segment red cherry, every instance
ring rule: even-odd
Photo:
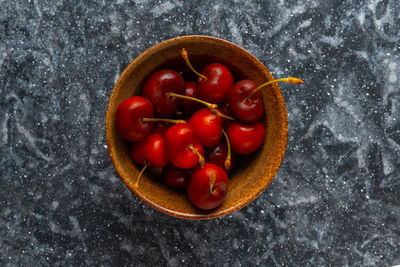
[[[206,80],[200,77],[197,84],[198,88],[198,96],[202,99],[208,102],[217,104],[222,103],[225,99],[227,95],[229,90],[233,84],[233,77],[230,71],[223,65],[219,63],[212,63],[205,66],[201,72],[207,78]]]
[[[220,117],[219,117],[214,114],[207,108],[203,108],[194,113],[190,119],[189,123],[193,128],[197,135],[200,139],[204,146],[209,147],[217,145],[221,139],[222,133],[222,128],[224,120]]]
[[[187,115],[191,115],[192,114],[196,111],[200,109],[202,106],[200,103],[186,99],[183,99],[182,104],[182,108],[183,112]],[[185,82],[185,91],[184,95],[187,96],[195,98],[197,97],[197,87],[195,82],[193,82],[187,81],[189,82]]]
[[[195,206],[201,209],[208,210],[215,208],[221,204],[224,200],[226,196],[228,189],[228,179],[226,173],[219,167],[213,164],[207,163],[202,167],[198,167],[193,170],[191,175],[191,179],[188,186],[187,193],[189,198]]]
[[[254,93],[250,98],[248,98],[249,94],[257,87],[256,83],[250,80],[241,80],[233,85],[230,89],[227,97],[230,109],[234,117],[240,121],[246,123],[254,123],[260,120],[264,112],[263,103],[261,96],[259,92]]]
[[[161,168],[165,166],[168,162],[165,151],[164,144],[164,139],[161,135],[157,134],[150,134],[145,141],[138,143],[134,143],[131,148],[131,156],[133,160],[136,164],[143,165],[149,164],[147,165],[155,168]]]
[[[158,134],[150,134],[145,141],[138,143],[134,143],[131,147],[131,156],[134,162],[140,165],[144,165],[138,176],[134,185],[134,186],[138,188],[140,179],[143,173],[148,166],[156,168],[163,168],[168,162],[165,152],[164,144],[164,140],[162,136]]]
[[[232,113],[236,118],[242,122],[247,123],[254,123],[260,120],[264,112],[263,103],[259,90],[273,83],[282,82],[297,84],[305,83],[300,79],[292,77],[287,78],[282,78],[270,81],[258,86],[253,81],[249,80],[243,80],[238,82],[229,90],[228,95],[228,100]]]
[[[199,76],[197,84],[199,98],[211,103],[216,104],[222,103],[225,99],[229,90],[233,84],[233,77],[231,73],[227,67],[220,63],[213,63],[206,65],[203,69],[201,73],[197,72],[190,63],[186,49],[182,49],[182,56],[185,61],[187,65],[195,74]]]
[[[190,174],[190,170],[188,169],[182,169],[175,166],[171,164],[168,164],[163,170],[162,176],[165,183],[169,186],[173,188],[185,188],[187,185],[189,180]]]
[[[184,94],[184,81],[180,74],[172,70],[161,70],[152,74],[148,79],[144,87],[142,92],[142,96],[147,98],[152,104],[155,109],[155,116],[162,117],[170,117],[175,114],[180,103],[182,99],[175,98],[168,95],[169,92],[180,94]]]
[[[204,164],[204,149],[199,138],[196,134],[194,130],[189,124],[180,123],[176,124],[169,128],[165,135],[165,148],[167,156],[171,163],[180,168],[191,168],[195,166],[200,162],[200,164]]]
[[[127,99],[121,102],[118,107],[116,113],[116,123],[117,129],[120,135],[127,140],[133,142],[140,142],[145,140],[148,135],[151,131],[153,126],[153,122],[143,122],[141,118],[148,117],[153,117],[153,109],[152,105],[146,98],[139,96],[135,96]]]
[[[217,145],[213,147],[207,148],[205,154],[205,160],[207,163],[211,163],[216,165],[220,167],[228,174],[230,173],[233,167],[235,162],[235,158],[233,154],[231,154],[229,168],[226,168],[226,164],[225,166],[227,155],[228,157],[228,150],[226,142],[224,140],[220,140],[222,141]]]
[[[233,123],[228,127],[227,131],[232,149],[235,152],[242,155],[249,154],[257,150],[262,144],[264,140],[265,134],[265,130],[262,124],[258,122],[258,123],[251,124],[249,125],[237,123]]]

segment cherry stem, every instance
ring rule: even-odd
[[[234,118],[224,114],[219,111],[220,110],[215,109],[211,109],[211,112],[217,116],[230,120],[234,121],[235,120]]]
[[[135,188],[138,188],[139,186],[139,181],[142,176],[142,175],[147,167],[148,167],[149,163],[150,162],[146,162],[146,163],[140,172],[136,181],[134,185]]]
[[[216,189],[214,187],[216,179],[214,171],[213,173],[212,171],[211,176],[209,182],[210,188],[210,192],[213,196],[216,192]]]
[[[167,94],[168,96],[180,98],[194,101],[202,104],[211,109],[216,109],[219,107],[215,104],[212,104],[208,102],[192,97],[178,94],[172,92],[168,92]]]
[[[222,131],[226,140],[227,146],[227,155],[226,159],[224,163],[225,168],[228,169],[230,168],[231,164],[231,148],[229,138],[225,130],[223,128]]]
[[[186,121],[182,120],[167,119],[159,118],[142,118],[141,121],[144,122],[165,122],[177,124],[180,123],[186,123]]]
[[[192,144],[189,144],[187,148],[196,154],[199,158],[199,163],[201,167],[204,167],[205,163],[205,159],[204,158],[197,149],[194,148]]]
[[[218,106],[217,104],[213,104],[196,98],[188,96],[177,94],[172,92],[168,92],[167,95],[171,97],[175,97],[185,99],[194,101],[204,105],[208,108],[212,110],[210,111],[217,116],[227,119],[232,120],[234,120],[235,119],[218,111]]]
[[[292,77],[286,77],[288,78],[283,78],[272,80],[260,85],[253,90],[247,97],[245,100],[246,102],[250,100],[251,96],[262,88],[270,84],[279,82],[283,82],[295,84],[299,85],[304,83],[304,81],[300,79]]]
[[[191,64],[188,57],[188,54],[185,48],[183,48],[181,54],[187,65],[194,73],[200,77],[205,80],[207,80],[207,77],[196,71]]]

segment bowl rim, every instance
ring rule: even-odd
[[[138,62],[153,52],[165,46],[171,45],[177,41],[188,39],[197,39],[202,40],[207,39],[211,41],[234,47],[234,48],[239,50],[247,56],[258,66],[264,69],[268,77],[273,79],[272,75],[266,66],[257,58],[245,49],[229,41],[216,37],[204,35],[185,35],[168,39],[148,48],[131,61],[118,78],[108,99],[105,121],[105,131],[107,147],[108,152],[115,170],[121,179],[131,192],[135,194],[138,198],[154,209],[171,216],[179,218],[194,220],[202,220],[211,219],[228,215],[239,210],[249,204],[261,195],[275,177],[282,164],[286,151],[288,138],[288,118],[286,104],[279,86],[275,84],[278,89],[279,96],[282,101],[284,114],[283,118],[284,120],[281,130],[283,134],[283,143],[282,152],[277,159],[279,163],[271,172],[272,178],[262,186],[258,187],[258,190],[253,191],[251,195],[247,195],[244,200],[236,205],[220,211],[216,213],[194,214],[183,213],[168,209],[155,203],[150,200],[143,194],[131,187],[127,182],[129,178],[125,177],[124,173],[118,166],[114,157],[109,132],[112,126],[110,117],[112,112],[111,109],[111,100],[116,93],[116,90],[120,83],[128,74],[131,68]]]

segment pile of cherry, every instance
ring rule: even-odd
[[[130,152],[134,163],[144,166],[141,171],[134,186],[138,187],[140,178],[147,167],[162,168],[162,176],[165,183],[169,186],[175,188],[187,188],[187,194],[192,203],[200,209],[208,210],[218,207],[224,200],[228,190],[228,176],[234,165],[235,153],[241,155],[251,154],[261,147],[265,136],[265,130],[260,121],[264,113],[263,103],[259,90],[272,83],[281,82],[287,82],[297,84],[304,83],[299,79],[291,77],[279,79],[259,85],[250,80],[242,80],[234,83],[234,78],[227,67],[219,63],[207,64],[199,74],[190,64],[186,49],[182,49],[182,56],[188,66],[198,77],[197,82],[185,81],[175,70],[163,69],[151,74],[143,88],[140,96],[133,96],[121,102],[117,109],[116,116],[116,126],[121,136],[132,143]]]

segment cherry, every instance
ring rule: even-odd
[[[263,102],[261,96],[259,92],[254,93],[252,97],[248,100],[245,100],[252,91],[257,87],[256,83],[250,80],[241,80],[233,85],[233,87],[229,90],[228,95],[228,102],[232,113],[235,118],[242,122],[247,123],[252,123],[256,122],[260,120],[264,112]]]
[[[148,166],[156,168],[163,168],[168,162],[165,151],[164,143],[164,139],[161,135],[157,134],[151,134],[142,142],[134,143],[131,148],[131,156],[133,160],[136,164],[143,165],[144,166],[137,179],[135,185],[137,188],[141,176],[144,171]]]
[[[190,181],[187,189],[187,193],[189,198],[194,205],[201,209],[208,210],[215,208],[221,204],[226,197],[228,189],[228,179],[226,174],[223,169],[214,164],[206,163],[203,168],[200,166],[195,168],[192,172]]]
[[[222,140],[216,146],[209,148],[207,148],[205,154],[205,158],[206,162],[215,164],[216,165],[220,167],[228,174],[230,173],[234,165],[235,159],[234,155],[231,152],[230,146],[229,139],[227,139],[226,142]]]
[[[186,99],[185,98],[182,102],[182,109],[186,115],[190,115],[201,108],[201,107],[200,103],[197,103],[193,101]],[[197,97],[197,87],[195,82],[193,82],[187,81],[189,82],[185,82],[185,90],[184,95],[187,96],[195,98]]]
[[[188,124],[182,123],[177,124],[169,128],[165,135],[165,148],[167,156],[171,163],[180,168],[191,168],[195,166],[199,163],[202,165],[204,164],[204,149],[199,138],[193,128]]]
[[[227,97],[230,109],[235,118],[242,122],[247,123],[254,123],[260,120],[264,112],[263,101],[260,93],[259,92],[260,89],[270,84],[280,82],[285,82],[297,84],[301,84],[304,82],[302,80],[292,77],[282,78],[267,82],[259,86],[254,82],[250,80],[242,80],[234,84],[230,89]]]
[[[164,139],[161,135],[157,134],[150,134],[145,141],[132,144],[131,155],[134,162],[140,165],[144,165],[148,163],[150,167],[161,168],[165,166],[168,162],[165,152],[164,145]]]
[[[176,112],[181,100],[177,98],[171,97],[168,94],[168,92],[172,92],[180,94],[184,94],[184,80],[178,72],[171,70],[161,70],[152,74],[148,79],[142,91],[142,96],[148,99],[152,104],[155,109],[155,115],[161,117],[169,117],[173,116]]]
[[[207,108],[203,108],[195,112],[190,119],[189,123],[193,128],[197,135],[200,139],[204,146],[209,147],[214,146],[218,144],[221,138],[222,134],[222,128],[224,120],[220,117],[219,117],[214,114]]]
[[[232,75],[228,69],[223,65],[219,63],[211,63],[204,67],[201,73],[207,77],[207,79],[199,78],[197,83],[198,87],[198,94],[200,98],[206,101],[217,104],[223,102],[225,99],[229,90],[233,84],[233,79]]]
[[[153,117],[153,109],[152,105],[149,100],[143,97],[139,96],[135,96],[127,99],[121,102],[118,107],[116,113],[116,123],[117,129],[120,135],[127,140],[133,142],[140,142],[145,140],[148,135],[151,131],[153,126],[153,122],[146,122],[142,121],[142,117]]]
[[[227,130],[227,133],[229,137],[232,150],[239,154],[244,155],[249,154],[257,150],[262,144],[264,140],[265,134],[265,130],[262,124],[258,122],[250,125],[233,122],[235,123],[230,124]]]
[[[184,48],[182,51],[182,56],[190,69],[199,76],[197,83],[198,91],[198,96],[202,99],[208,102],[216,104],[222,103],[225,99],[227,95],[229,90],[233,84],[233,77],[231,73],[227,67],[220,63],[211,63],[207,65],[202,69],[201,73],[198,73],[192,66],[189,61],[187,52]]]
[[[168,164],[163,170],[162,176],[165,183],[169,186],[173,188],[185,188],[187,185],[189,180],[190,174],[190,169],[182,169],[175,166],[171,164]]]

